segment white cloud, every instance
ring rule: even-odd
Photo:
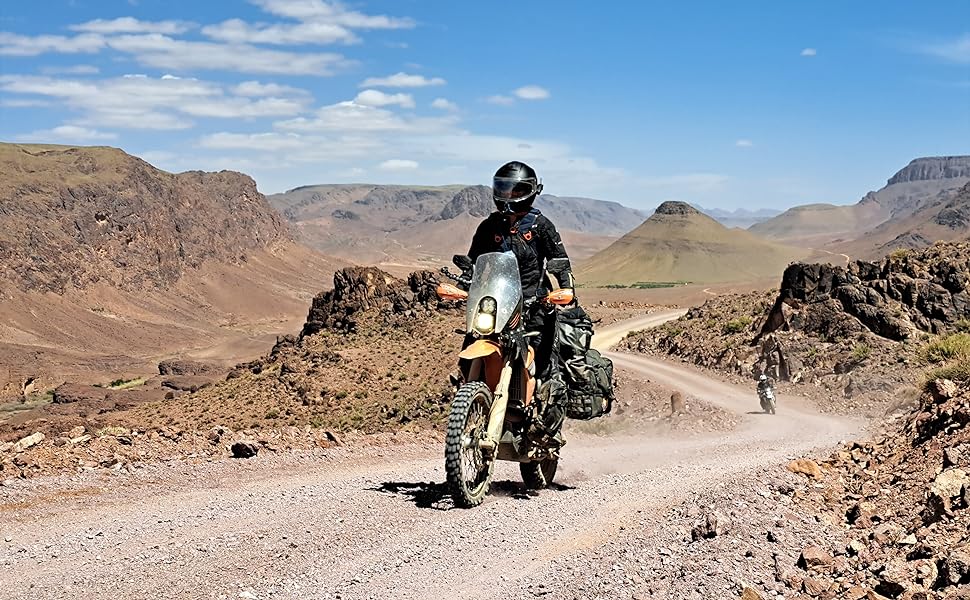
[[[274,97],[297,96],[304,96],[310,94],[306,90],[274,83],[264,83],[257,81],[245,81],[231,88],[234,95],[243,96],[256,97],[267,96]]]
[[[220,41],[234,43],[253,43],[283,45],[293,45],[310,44],[323,45],[337,43],[349,44],[359,42],[359,38],[344,26],[332,23],[316,22],[293,24],[250,24],[239,19],[231,19],[218,24],[204,27],[202,31],[206,36]]]
[[[372,133],[381,132],[439,132],[453,126],[456,122],[453,117],[425,118],[404,118],[386,109],[360,104],[354,101],[347,101],[322,107],[316,111],[314,118],[301,117],[275,123],[276,128],[285,131],[307,133],[340,132]]]
[[[502,95],[493,95],[486,98],[486,102],[493,104],[504,106],[508,106],[514,104],[515,101],[513,97]]]
[[[79,125],[134,129],[182,129],[191,127],[192,121],[184,117],[237,118],[280,117],[292,116],[304,112],[310,100],[308,96],[285,98],[272,97],[255,99],[247,97],[229,95],[219,84],[193,79],[185,79],[167,75],[160,78],[133,75],[101,80],[78,80],[44,77],[11,75],[0,77],[0,90],[6,93],[54,98],[70,109],[80,112],[81,116],[75,123]]]
[[[385,77],[373,77],[365,79],[360,85],[360,87],[420,87],[446,85],[446,81],[442,78],[438,77],[428,78],[421,75],[408,74],[403,72],[399,72],[395,74]]]
[[[436,98],[431,102],[431,106],[437,109],[449,111],[458,111],[459,109],[458,105],[451,101],[444,98]]]
[[[735,142],[735,146],[744,148],[751,147],[753,146],[753,142],[751,140],[747,139],[739,139]]]
[[[354,101],[356,103],[365,106],[379,107],[393,105],[398,105],[407,108],[414,108],[415,104],[413,97],[409,94],[400,93],[396,94],[389,94],[376,90],[364,90],[357,95]]]
[[[244,44],[233,45],[179,40],[157,34],[144,35],[127,35],[107,39],[110,47],[119,51],[132,54],[139,63],[158,68],[176,70],[201,70],[220,71],[224,70],[255,73],[328,76],[352,63],[339,54],[327,53],[296,53],[264,49]]]
[[[394,171],[414,170],[419,168],[419,163],[413,160],[399,159],[390,159],[380,163],[379,168],[383,170]]]
[[[181,34],[195,27],[192,23],[170,20],[154,22],[141,21],[132,17],[122,17],[110,20],[98,19],[75,25],[70,26],[69,29],[80,32],[106,34],[137,33]]]
[[[325,2],[321,0],[250,0],[269,14],[286,17],[304,22],[322,22],[331,23],[354,29],[402,29],[413,28],[415,24],[414,20],[409,18],[390,17],[383,15],[368,15],[355,11],[346,10],[339,2]]]
[[[800,56],[805,57],[813,57],[817,55],[817,50],[814,48],[812,48],[808,47],[810,48],[805,48],[800,52]]]
[[[950,62],[962,64],[970,64],[970,32],[958,38],[946,41],[930,44],[923,45],[919,49],[922,53]]]
[[[550,93],[546,89],[536,85],[528,85],[518,88],[513,92],[516,97],[526,100],[540,100],[550,98]]]
[[[98,141],[113,140],[117,138],[117,134],[98,131],[97,130],[73,125],[63,125],[47,130],[40,130],[17,137],[22,141],[46,142],[57,141],[87,142]]]
[[[5,32],[0,32],[0,55],[17,56],[35,56],[50,52],[71,54],[78,53],[96,53],[105,47],[105,40],[102,35],[92,34],[86,34],[70,37],[55,35],[26,36]]]
[[[54,66],[41,68],[41,73],[48,75],[56,75],[60,74],[73,75],[91,75],[98,74],[100,71],[98,67],[91,65],[73,65],[75,66],[60,67]]]

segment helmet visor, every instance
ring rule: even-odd
[[[517,179],[497,177],[493,179],[493,199],[497,201],[510,202],[524,199],[529,197],[535,193],[537,189],[537,182],[534,178],[524,179]]]

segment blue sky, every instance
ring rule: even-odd
[[[477,2],[410,0],[338,3],[315,0],[186,1],[176,0],[38,0],[6,3],[0,11],[0,140],[116,145],[169,171],[230,168],[251,174],[266,194],[312,183],[357,181],[412,184],[487,183],[496,166],[510,159],[523,159],[537,167],[549,193],[598,197],[648,209],[667,199],[680,199],[711,207],[784,207],[809,202],[853,203],[918,155],[970,154],[970,1],[943,0],[918,7],[910,2],[619,2],[594,4],[587,1]]]

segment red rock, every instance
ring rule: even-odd
[[[808,459],[797,459],[790,462],[787,466],[788,470],[794,473],[817,479],[822,477],[823,473],[821,469],[815,461]]]

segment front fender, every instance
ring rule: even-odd
[[[462,359],[470,360],[478,358],[483,358],[492,354],[501,354],[501,347],[493,341],[489,340],[479,340],[474,342],[466,348],[460,352],[459,357]]]

